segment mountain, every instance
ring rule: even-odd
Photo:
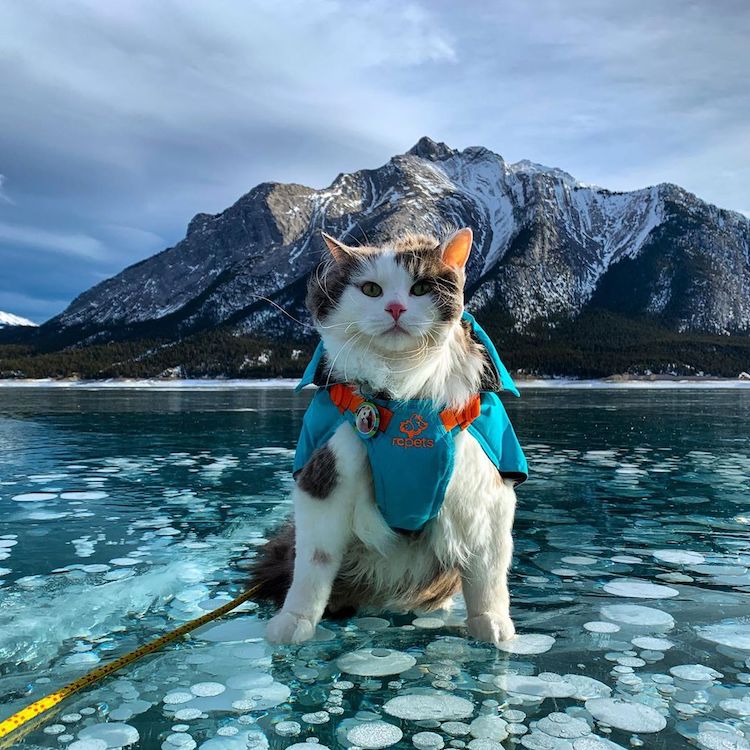
[[[376,241],[408,229],[429,231],[440,225],[472,226],[476,244],[468,266],[467,307],[509,344],[533,352],[540,342],[549,347],[565,339],[567,347],[578,335],[606,318],[628,341],[646,343],[658,337],[709,349],[744,336],[750,332],[750,219],[708,204],[674,184],[661,184],[628,193],[583,184],[563,170],[525,161],[510,163],[484,147],[473,147],[460,151],[423,137],[413,148],[379,168],[340,175],[322,191],[294,184],[262,183],[218,215],[199,214],[190,221],[184,240],[86,291],[26,340],[45,350],[139,340],[178,341],[220,330],[268,341],[270,350],[291,346],[287,342],[305,341],[310,331],[303,304],[305,279],[322,254],[321,229],[350,243]],[[549,366],[517,359],[515,365],[544,371]],[[648,353],[636,363],[642,370],[649,367]],[[628,363],[624,360],[612,361],[613,368]],[[687,362],[688,371],[703,365]]]
[[[0,329],[15,327],[36,327],[37,324],[25,318],[6,312],[0,311]]]

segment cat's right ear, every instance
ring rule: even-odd
[[[471,228],[461,228],[445,240],[442,246],[442,258],[444,263],[449,266],[458,269],[463,269],[467,263],[469,255],[471,251],[473,239],[473,234]]]
[[[331,255],[336,263],[340,263],[352,255],[352,250],[344,244],[325,232],[321,232],[324,241]]]

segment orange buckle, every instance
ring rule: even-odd
[[[464,406],[458,410],[446,409],[440,412],[440,417],[445,429],[449,432],[457,426],[462,430],[466,429],[480,414],[481,410],[481,400],[479,394],[474,394]]]
[[[347,410],[355,413],[357,409],[366,399],[356,393],[352,387],[344,384],[335,384],[329,387],[329,397],[342,414]],[[382,405],[375,404],[380,415],[380,420],[378,428],[379,432],[385,432],[394,413]]]

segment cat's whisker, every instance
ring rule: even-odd
[[[316,323],[316,327],[322,329],[345,328],[349,328],[353,325],[360,325],[360,321],[347,321],[349,322],[334,323],[325,325],[320,323]]]
[[[353,336],[349,337],[334,358],[328,369],[328,375],[326,381],[326,387],[330,386],[330,380],[333,373],[336,362],[341,354],[346,348],[350,344],[355,340],[362,334],[356,332]]]
[[[364,351],[363,357],[366,361],[368,353],[369,353],[371,345],[375,337],[375,333],[371,335],[369,340],[367,346]]]
[[[248,296],[252,297],[259,300],[264,301],[270,304],[276,308],[287,317],[293,321],[301,326],[309,328],[309,324],[306,324],[299,320],[286,310],[273,300],[269,298],[262,295],[252,294],[254,293],[248,293]]]
[[[362,332],[358,332],[354,337],[354,341],[351,346],[344,361],[344,368],[343,366],[344,374],[344,381],[348,383],[348,366],[349,358],[353,350],[354,350],[355,342],[364,335]]]

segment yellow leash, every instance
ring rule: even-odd
[[[260,586],[255,586],[224,605],[198,618],[191,620],[174,630],[145,644],[107,664],[93,670],[56,691],[42,698],[0,722],[0,749],[8,748],[38,726],[46,721],[48,717],[40,717],[70,696],[108,676],[137,660],[205,624],[219,618],[250,599]]]

